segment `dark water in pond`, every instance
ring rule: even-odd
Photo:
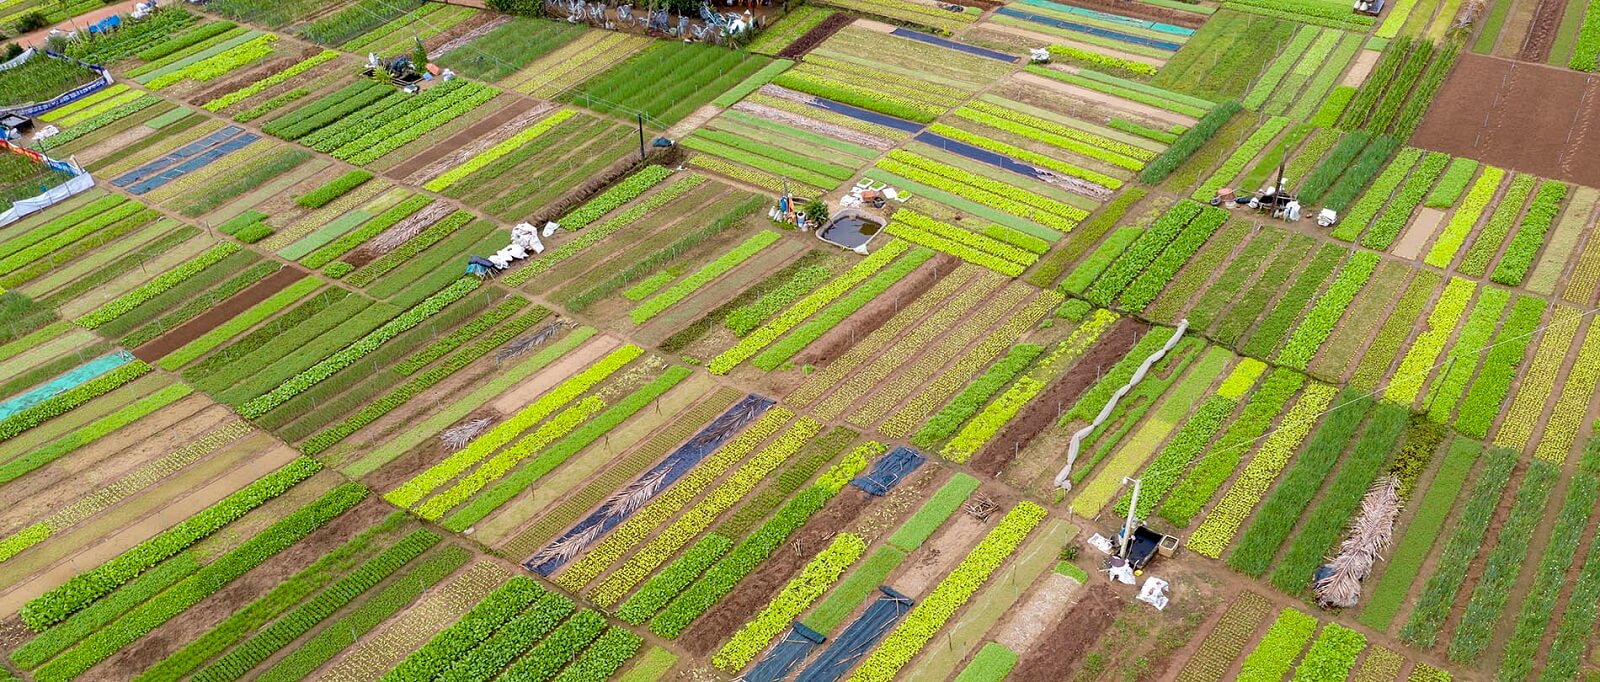
[[[847,248],[853,249],[866,243],[883,228],[881,224],[852,215],[837,217],[819,232],[819,237]]]

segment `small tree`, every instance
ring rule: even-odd
[[[803,207],[802,212],[806,217],[809,223],[819,225],[827,220],[829,216],[828,206],[822,199],[818,198],[810,201]]]
[[[428,62],[428,54],[420,38],[414,38],[415,43],[412,52],[411,58],[413,63],[413,67],[420,73],[426,70]]]
[[[24,34],[48,26],[50,23],[47,17],[41,12],[37,11],[33,11],[23,15],[15,21],[14,28],[18,34]]]

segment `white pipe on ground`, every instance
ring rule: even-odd
[[[1164,357],[1182,338],[1189,324],[1186,318],[1179,322],[1173,334],[1163,346],[1144,360],[1127,382],[1114,393],[1093,421],[1087,426],[1074,433],[1070,442],[1067,461],[1054,480],[1055,486],[1063,490],[1071,490],[1070,476],[1072,467],[1078,455],[1082,440],[1107,419],[1119,401],[1141,381],[1153,365]]]

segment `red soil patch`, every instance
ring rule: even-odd
[[[305,271],[293,266],[283,268],[253,285],[216,305],[187,322],[133,350],[135,356],[147,362],[153,362],[201,336],[305,276]]]
[[[1042,644],[1025,655],[1007,679],[1019,682],[1056,682],[1069,677],[1063,673],[1070,669],[1089,649],[1114,619],[1121,603],[1114,591],[1104,583],[1095,583],[1080,601],[1065,612],[1043,637],[1037,640]]]
[[[829,16],[778,52],[778,58],[798,59],[846,26],[854,21],[854,16],[841,12]]]
[[[1600,83],[1587,74],[1550,67],[1464,53],[1439,92],[1411,143],[1419,147],[1475,158],[1500,167],[1600,187],[1600,134],[1590,133],[1595,92]]]
[[[849,486],[812,517],[782,546],[778,547],[758,569],[739,583],[733,592],[716,604],[691,626],[677,642],[695,656],[706,656],[713,652],[754,614],[759,612],[786,583],[807,563],[830,543],[834,535],[854,521],[874,498],[858,488]]]
[[[1559,29],[1568,0],[1541,0],[1536,10],[1523,44],[1518,54],[1518,59],[1535,62],[1543,62],[1548,58]]]
[[[998,476],[1020,450],[1025,449],[1038,433],[1059,418],[1060,411],[1074,404],[1087,388],[1097,381],[1099,374],[1090,368],[1109,367],[1126,354],[1150,326],[1124,318],[1101,337],[1074,366],[1019,412],[969,463],[976,471],[991,476]]]

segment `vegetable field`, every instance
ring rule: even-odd
[[[1600,167],[1590,149],[1599,18],[1589,3],[1392,0],[1374,17],[1336,0],[829,0],[811,4],[652,8],[574,3],[212,0],[48,42],[53,54],[0,66],[0,109],[23,105],[32,122],[0,154],[0,314],[0,680],[380,680],[1010,682],[1578,680],[1595,676],[1600,379]],[[0,25],[11,35],[101,20],[85,3],[0,0]],[[1091,537],[1115,539],[1130,515],[1167,544],[1125,585]],[[32,106],[91,80],[104,67],[111,82],[63,102]],[[53,190],[85,171],[87,191]]]

